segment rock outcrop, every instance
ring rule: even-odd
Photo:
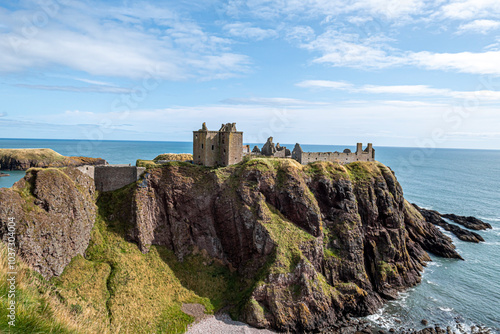
[[[355,163],[346,166],[325,162],[303,166],[292,160],[277,160],[261,158],[216,171],[185,165],[168,166],[151,170],[134,195],[135,226],[130,235],[146,253],[152,244],[170,247],[180,261],[194,249],[203,249],[211,256],[217,258],[236,270],[250,282],[245,299],[240,306],[240,318],[251,325],[284,331],[301,332],[325,329],[349,315],[362,316],[375,312],[385,300],[395,298],[398,292],[419,282],[423,267],[430,259],[426,251],[442,256],[461,259],[450,239],[444,235],[403,198],[402,189],[390,169],[377,162]]]
[[[0,169],[7,170],[26,170],[30,168],[64,167],[74,167],[86,165],[105,165],[106,161],[100,158],[78,157],[66,157],[50,149],[0,149]]]
[[[475,230],[483,230],[490,229],[493,227],[488,223],[484,222],[474,217],[468,216],[458,216],[454,214],[442,214],[441,217],[449,219],[467,228]]]
[[[458,226],[447,222],[441,217],[451,216],[449,215],[442,215],[438,212],[434,210],[429,210],[421,208],[415,204],[412,204],[422,215],[427,221],[433,224],[441,227],[448,231],[452,232],[456,236],[462,241],[479,243],[484,241],[483,237],[477,233],[461,228]],[[455,219],[462,219],[465,221],[466,217],[451,215],[458,218]],[[479,222],[473,222],[474,226],[480,226]],[[473,217],[469,217],[472,218],[477,219]]]
[[[24,178],[19,181],[11,188],[0,188],[0,239],[7,241],[7,223],[9,218],[13,218],[16,223],[16,247],[19,254],[24,260],[47,279],[61,274],[72,258],[78,254],[83,255],[89,243],[90,233],[96,217],[95,192],[93,180],[74,168],[58,169],[30,169]]]

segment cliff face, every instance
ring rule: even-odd
[[[26,170],[30,168],[62,167],[75,167],[85,165],[102,165],[107,164],[105,160],[100,158],[78,157],[66,157],[50,149],[0,149],[0,169],[7,170]]]
[[[7,226],[8,218],[13,217],[16,223],[16,245],[19,255],[30,265],[47,279],[61,274],[72,258],[78,254],[83,255],[89,243],[90,233],[96,217],[95,192],[93,180],[76,169],[68,168],[64,169],[33,169],[28,171],[26,176],[15,184],[12,188],[0,188],[0,239],[7,241]]]
[[[130,234],[143,252],[148,252],[151,245],[167,246],[181,260],[195,249],[204,249],[210,256],[220,259],[249,281],[244,300],[239,306],[241,319],[255,326],[294,331],[310,331],[332,326],[346,315],[367,315],[381,306],[383,300],[394,298],[398,292],[419,282],[422,266],[430,259],[425,250],[447,257],[460,258],[450,240],[434,226],[426,222],[420,213],[404,199],[402,189],[390,169],[377,162],[354,163],[346,166],[323,162],[303,166],[292,160],[254,159],[242,164],[222,169],[206,169],[186,164],[172,164],[163,168],[152,169],[137,188],[132,205],[134,216],[129,218],[134,226]]]

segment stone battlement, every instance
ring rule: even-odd
[[[375,161],[375,151],[373,148],[372,143],[368,143],[368,144],[365,150],[362,149],[362,143],[357,143],[357,147],[356,152],[352,152],[348,149],[345,149],[342,153],[338,152],[304,152],[299,144],[297,143],[294,148],[292,152],[292,158],[296,160],[302,164],[306,164],[317,161],[326,161],[335,162],[343,164],[359,161]]]

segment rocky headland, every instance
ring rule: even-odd
[[[420,282],[422,269],[430,259],[428,252],[444,257],[461,259],[450,239],[434,225],[434,217],[406,201],[401,187],[391,169],[379,162],[361,162],[344,165],[327,162],[318,162],[304,166],[291,159],[254,158],[226,168],[207,168],[184,162],[173,162],[149,169],[138,182],[117,191],[96,195],[92,179],[73,168],[28,170],[26,177],[9,189],[0,189],[0,238],[6,239],[6,225],[9,217],[14,217],[18,223],[18,252],[27,263],[58,287],[59,299],[95,314],[107,328],[141,332],[181,330],[192,320],[181,310],[184,303],[201,303],[211,312],[224,308],[235,318],[256,327],[293,332],[337,331],[339,324],[349,325],[349,319],[374,313],[385,301],[396,298],[399,292]],[[144,305],[139,312],[133,305]]]
[[[30,168],[64,167],[75,167],[85,165],[102,165],[107,164],[105,160],[100,158],[78,157],[66,157],[50,149],[0,149],[0,170],[26,170]]]

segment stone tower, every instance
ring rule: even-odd
[[[209,131],[205,123],[203,123],[202,128],[197,131],[193,131],[193,162],[196,164],[208,166],[226,166],[238,163],[242,160],[243,154],[243,132],[238,132],[236,129],[236,123],[232,123],[222,124],[222,125],[219,131]]]

